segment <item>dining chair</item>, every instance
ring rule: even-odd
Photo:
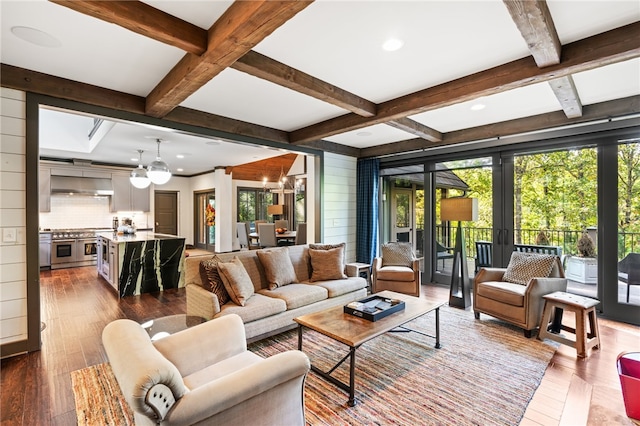
[[[275,228],[284,228],[288,230],[289,230],[289,221],[285,219],[280,219],[282,220],[276,220],[275,223]]]
[[[248,249],[250,250],[259,248],[258,244],[253,244],[249,236],[249,222],[237,222],[237,233],[239,242],[241,249]]]
[[[296,226],[296,230],[295,245],[303,245],[307,243],[307,228],[306,223],[298,223]]]
[[[269,247],[277,247],[277,241],[275,229],[275,224],[271,223],[258,223],[259,246],[262,248]]]

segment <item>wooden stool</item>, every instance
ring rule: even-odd
[[[555,292],[543,296],[545,300],[545,304],[540,324],[540,329],[538,338],[541,340],[545,338],[576,348],[578,357],[586,357],[588,349],[593,348],[600,348],[599,333],[595,308],[600,302],[595,299],[562,292]],[[576,329],[562,325],[562,317],[564,309],[575,313]],[[575,340],[569,339],[560,334],[561,329],[562,330],[575,334]],[[550,326],[551,317],[553,312],[555,307],[555,314],[553,322]],[[589,321],[589,334],[586,330],[586,322]]]

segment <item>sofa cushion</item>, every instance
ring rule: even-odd
[[[346,278],[344,271],[344,246],[326,249],[309,249],[309,253],[311,261],[312,273],[310,280],[311,282]]]
[[[328,297],[331,298],[336,297],[362,289],[367,287],[367,283],[366,279],[359,277],[349,277],[345,279],[314,282],[313,285],[325,288],[328,292]]]
[[[238,305],[244,306],[247,299],[249,299],[254,293],[254,287],[250,277],[238,257],[234,257],[231,262],[218,262],[217,266],[225,287],[232,301]]]
[[[385,266],[376,270],[376,279],[380,280],[397,281],[402,281],[411,282],[415,280],[415,273],[411,267],[403,266]]]
[[[488,282],[474,283],[477,287],[476,292],[479,297],[497,301],[502,304],[508,304],[514,306],[520,307],[524,306],[524,298],[526,290],[526,286],[515,283],[500,281],[486,281]]]
[[[411,267],[414,258],[411,244],[402,242],[390,242],[382,245],[382,266],[404,266]]]
[[[233,303],[228,303],[222,306],[221,307],[221,312],[214,317],[218,317],[230,314],[236,314],[240,316],[244,323],[250,322],[264,318],[284,312],[287,310],[286,303],[282,300],[275,298],[268,297],[258,293],[254,293],[250,298],[246,300],[244,306],[239,306]]]
[[[555,259],[555,255],[549,255],[514,251],[511,256],[510,260],[504,275],[503,280],[516,284],[527,285],[531,278],[538,277],[548,277],[554,265]]]
[[[220,260],[216,255],[213,258],[201,261],[200,266],[201,271],[211,292],[213,292],[217,297],[220,305],[227,303],[230,299],[229,295],[219,274],[217,265]]]
[[[283,300],[286,304],[288,311],[299,307],[308,305],[328,298],[328,292],[325,288],[308,284],[291,284],[289,285],[271,290],[263,290],[259,291],[259,294]]]
[[[258,250],[256,253],[265,271],[265,275],[269,285],[269,289],[272,290],[298,281],[296,275],[293,265],[289,256],[289,252],[287,247],[264,250]]]

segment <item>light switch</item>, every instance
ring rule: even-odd
[[[17,238],[17,232],[16,228],[3,228],[3,230],[2,239],[4,243],[16,242]]]

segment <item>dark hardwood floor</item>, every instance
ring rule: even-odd
[[[44,327],[42,334],[42,349],[36,352],[3,359],[0,368],[0,422],[3,426],[20,425],[74,425],[76,419],[70,372],[79,369],[107,361],[101,341],[101,332],[105,325],[116,318],[128,318],[141,322],[158,317],[185,312],[186,302],[184,289],[127,298],[118,300],[114,290],[96,274],[94,266],[41,272],[42,319]],[[552,360],[541,385],[529,406],[521,424],[568,425],[587,424],[632,424],[625,414],[615,363],[616,355],[624,350],[640,350],[640,333],[638,327],[600,319],[600,328],[603,349],[594,351],[586,360],[577,359],[573,349],[561,346]],[[448,288],[427,284],[423,289],[423,297],[447,300]]]

